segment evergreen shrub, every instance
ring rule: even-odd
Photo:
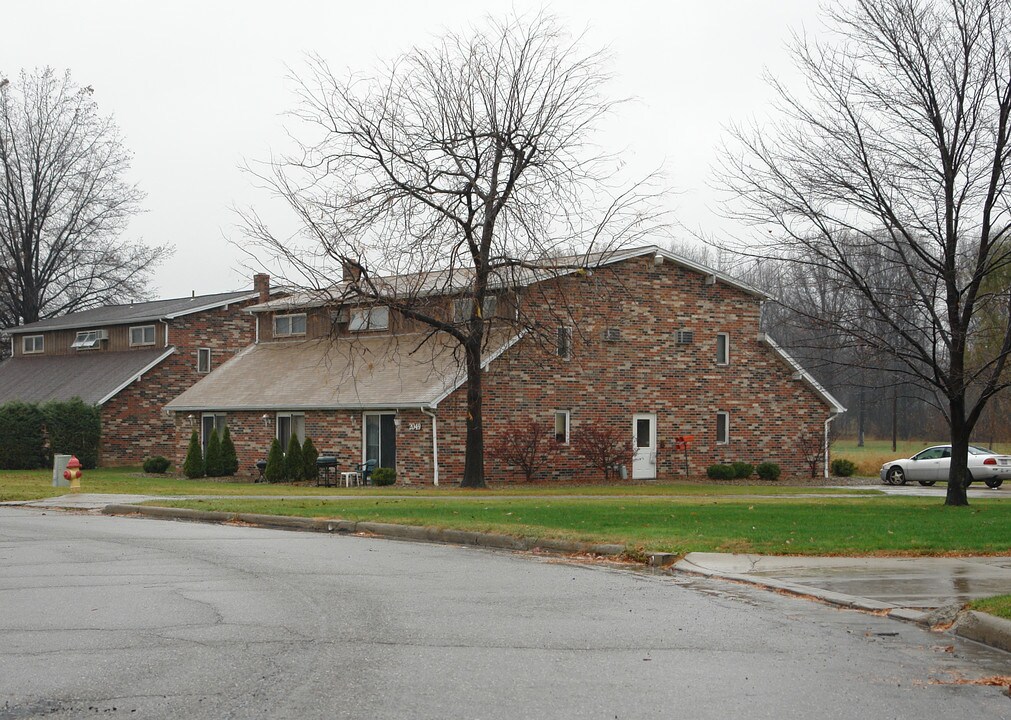
[[[184,475],[190,479],[194,479],[203,477],[205,473],[205,468],[201,445],[197,431],[195,429],[191,435],[187,452],[182,469]]]
[[[162,456],[154,456],[145,460],[143,464],[143,469],[145,473],[152,474],[161,474],[165,473],[170,465],[170,461],[166,458]]]
[[[264,478],[269,482],[282,482],[285,478],[285,469],[284,456],[279,442],[275,437],[270,447],[267,458],[267,464],[264,473]]]
[[[781,474],[781,470],[778,464],[770,462],[763,462],[757,466],[756,471],[759,477],[764,480],[778,480]]]
[[[725,480],[731,479],[735,477],[735,470],[731,465],[721,464],[715,464],[708,466],[706,473],[710,479]]]
[[[395,484],[396,480],[396,470],[392,468],[378,467],[371,474],[372,483],[377,486],[389,486]]]

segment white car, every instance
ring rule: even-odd
[[[908,481],[916,481],[925,486],[933,485],[939,480],[947,481],[949,472],[951,453],[951,445],[940,445],[930,447],[907,459],[900,459],[887,462],[881,467],[880,474],[882,482],[892,485],[904,485]],[[967,467],[968,471],[967,485],[974,481],[983,481],[990,488],[1000,487],[1005,478],[1011,478],[1011,456],[998,454],[980,447],[970,445],[968,449]]]

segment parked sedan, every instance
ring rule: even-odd
[[[926,449],[908,459],[900,459],[887,462],[881,467],[880,476],[884,483],[894,485],[903,485],[910,481],[916,481],[925,486],[933,485],[939,480],[947,480],[951,458],[951,445],[938,445]],[[1011,456],[997,454],[983,448],[968,446],[968,469],[967,484],[981,479],[990,489],[1000,487],[1005,478],[1011,478]]]

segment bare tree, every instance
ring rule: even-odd
[[[623,187],[612,183],[619,162],[594,147],[594,126],[616,105],[599,94],[607,77],[602,53],[586,53],[547,16],[539,17],[488,22],[486,28],[448,34],[431,49],[414,48],[371,77],[338,78],[321,58],[312,59],[304,76],[295,79],[300,89],[292,137],[299,138],[297,152],[249,170],[293,209],[305,230],[300,238],[276,237],[252,210],[242,214],[246,235],[292,271],[288,283],[331,295],[330,301],[382,305],[401,316],[452,339],[461,353],[467,380],[466,456],[462,487],[483,487],[482,364],[497,295],[535,279],[550,279],[552,270],[592,264],[612,250],[656,228],[651,179]],[[522,303],[512,302],[510,314],[499,312],[494,321],[530,333],[548,328],[525,317]],[[451,318],[439,312],[433,296],[456,296],[459,312]],[[560,304],[552,311],[562,318],[569,310]],[[593,249],[596,254],[573,257],[573,253]],[[564,341],[542,333],[543,342]],[[333,285],[342,272],[348,282]]]
[[[754,254],[773,256],[825,275],[862,299],[832,321],[857,342],[888,357],[906,373],[935,389],[949,424],[953,453],[945,504],[964,506],[967,450],[970,435],[989,399],[1005,386],[1003,371],[1011,348],[1011,313],[1002,317],[998,341],[987,356],[968,362],[978,307],[986,299],[985,279],[1008,264],[1009,199],[1007,188],[1011,101],[1011,0],[857,0],[850,6],[834,5],[826,11],[836,38],[820,45],[797,37],[794,57],[807,79],[807,95],[797,95],[778,83],[780,120],[775,126],[734,129],[738,147],[725,153],[725,181],[742,202],[731,212],[764,228],[767,241]]]
[[[113,300],[120,301],[144,297],[153,266],[167,255],[167,248],[124,242],[119,239],[130,217],[137,212],[143,194],[126,180],[130,157],[112,120],[99,114],[91,87],[78,87],[67,71],[61,78],[52,68],[29,73],[23,70],[16,80],[0,79],[0,325],[13,326],[93,307]]]

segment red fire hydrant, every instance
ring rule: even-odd
[[[80,491],[80,480],[82,476],[81,468],[81,464],[76,456],[72,456],[67,465],[67,469],[63,473],[64,479],[69,480],[71,491]]]

